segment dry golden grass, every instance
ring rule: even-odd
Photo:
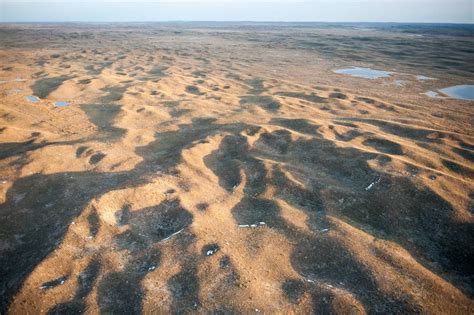
[[[114,26],[1,26],[4,39],[0,52],[0,98],[0,310],[10,314],[43,313],[209,313],[389,313],[472,314],[474,234],[472,212],[474,165],[473,102],[430,98],[422,94],[426,90],[471,80],[461,68],[449,74],[441,70],[407,74],[408,62],[392,78],[368,80],[335,74],[331,70],[348,64],[349,56],[331,55],[273,39],[278,35],[293,40],[315,36],[340,36],[341,41],[359,36],[353,29],[270,30],[222,29]],[[393,68],[397,58],[364,51],[367,60]],[[403,35],[380,31],[366,35],[378,38],[381,45]],[[438,77],[437,81],[416,81],[416,73]],[[37,104],[25,100],[27,94],[41,97]],[[69,101],[68,107],[54,107],[54,101]],[[393,84],[403,78],[405,86]]]

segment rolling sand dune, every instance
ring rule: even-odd
[[[473,36],[465,36],[465,30],[420,29],[424,36],[413,38],[403,30],[379,28],[362,34],[352,27],[304,27],[146,24],[140,25],[4,25],[0,26],[0,313],[12,314],[139,313],[174,312],[179,313],[385,313],[474,314],[474,231],[473,227],[474,169],[474,102],[443,98],[430,98],[423,93],[458,84],[473,84]],[[350,66],[368,67],[395,72],[389,78],[367,79],[338,74],[333,70]],[[57,101],[69,102],[65,107],[54,106]],[[37,102],[27,101],[26,96],[38,96]],[[417,80],[420,74],[437,80]]]

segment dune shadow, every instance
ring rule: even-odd
[[[100,103],[109,103],[116,102],[121,101],[125,92],[128,88],[128,85],[124,84],[126,85],[122,85],[108,86],[101,89],[103,91],[108,93],[99,99]]]
[[[281,106],[281,104],[270,96],[260,95],[246,95],[244,96],[240,96],[240,105],[243,106],[256,105],[261,107],[267,111],[270,112],[276,112]]]
[[[100,139],[107,140],[117,140],[125,135],[126,131],[125,129],[113,126],[115,120],[121,112],[121,105],[103,104],[83,104],[79,106],[85,112],[89,119],[97,128],[96,137]]]
[[[275,93],[275,95],[280,96],[294,98],[315,103],[325,103],[327,102],[327,98],[319,96],[315,93],[307,94],[300,92],[282,92],[284,91]]]
[[[92,290],[96,282],[101,267],[99,261],[96,259],[92,259],[87,266],[79,275],[77,279],[78,284],[75,293],[73,297],[70,301],[63,303],[58,304],[48,311],[48,314],[52,315],[67,314],[83,314],[86,310],[86,305],[84,300],[89,294]]]
[[[186,92],[191,94],[201,96],[199,95],[203,95],[206,93],[201,92],[199,88],[197,86],[191,85],[187,85],[189,86],[186,86],[185,90]]]
[[[449,169],[451,171],[462,176],[464,176],[468,178],[474,178],[474,169],[467,166],[462,165],[453,161],[443,159],[442,161],[443,165]]]
[[[419,187],[413,184],[409,178],[385,174],[370,168],[367,161],[379,158],[377,154],[365,153],[353,148],[343,148],[335,146],[333,142],[318,137],[308,140],[297,140],[291,143],[286,157],[279,157],[285,164],[287,169],[310,169],[314,172],[308,179],[306,191],[295,184],[288,186],[278,172],[273,172],[277,183],[277,196],[308,212],[320,209],[349,219],[356,222],[370,233],[375,233],[379,236],[396,242],[405,248],[429,269],[439,268],[438,272],[447,275],[450,281],[455,282],[459,288],[469,292],[472,285],[473,268],[468,262],[474,258],[474,228],[467,224],[460,226],[454,219],[454,210],[448,202],[428,188]]]
[[[228,135],[222,140],[218,149],[204,158],[205,165],[209,168],[218,176],[220,186],[230,192],[234,191],[241,183],[242,179],[240,173],[241,169],[245,172],[246,178],[244,185],[244,196],[237,205],[232,208],[231,212],[237,224],[242,225],[247,225],[258,224],[262,222],[271,227],[282,228],[285,226],[285,222],[280,218],[279,211],[279,207],[272,201],[259,196],[264,193],[266,186],[266,179],[267,173],[262,162],[251,155],[250,151],[250,147],[245,136],[240,135]]]
[[[15,156],[20,155],[40,149],[47,146],[58,144],[54,142],[45,142],[37,143],[35,139],[31,139],[23,142],[19,142],[3,143],[0,144],[0,159],[6,159]]]
[[[159,133],[155,134],[156,140],[142,147],[137,148],[136,153],[144,159],[131,171],[112,173],[105,173],[85,171],[48,174],[34,174],[17,179],[7,191],[5,202],[0,205],[0,212],[2,219],[0,225],[0,239],[5,246],[0,249],[0,311],[4,312],[30,272],[60,244],[73,219],[80,215],[91,201],[113,190],[141,186],[152,180],[158,171],[175,174],[175,167],[182,160],[181,153],[184,149],[191,147],[213,133],[229,131],[238,132],[245,129],[246,125],[238,124],[222,125],[214,124],[214,119],[194,119],[191,124],[181,125],[177,131]],[[168,231],[174,230],[174,218],[185,223],[192,220],[185,212],[169,212],[169,220],[161,222],[153,216],[146,222],[152,239],[156,240],[167,235]],[[121,235],[118,240],[122,239],[127,244],[144,242],[138,235],[138,222],[154,211],[154,209],[145,210],[139,216],[131,216],[128,220],[131,225],[128,234]],[[100,227],[97,215],[92,212],[88,219],[90,236],[96,235]],[[128,275],[112,274],[109,281],[129,281]],[[167,212],[163,209],[172,206],[164,204],[157,210]],[[107,127],[108,123],[102,121],[97,124]],[[110,121],[107,113],[104,121]],[[81,149],[80,156],[87,149]]]
[[[401,137],[416,141],[436,143],[440,143],[445,136],[444,133],[432,130],[420,128],[410,127],[395,123],[391,122],[373,119],[348,118],[350,119],[343,119],[343,121],[354,121],[366,123],[373,125],[380,128],[385,132]]]
[[[63,82],[73,78],[74,77],[68,76],[57,76],[59,77],[43,78],[35,81],[35,83],[31,86],[34,95],[40,98],[45,98],[51,93],[57,89]]]
[[[97,287],[97,300],[101,314],[143,314],[142,303],[144,294],[141,282],[148,273],[158,268],[161,260],[161,252],[156,249],[150,249],[142,253],[136,253],[132,259],[127,263],[123,271],[119,272],[110,272],[101,279]]]
[[[384,153],[398,155],[403,155],[403,151],[401,145],[392,141],[389,140],[372,137],[361,142],[365,145],[375,148],[375,149]]]
[[[44,259],[60,242],[73,219],[78,216],[92,199],[105,193],[110,190],[128,186],[129,180],[127,174],[110,174],[87,172],[80,172],[76,173],[62,173],[49,175],[35,174],[17,179],[7,193],[5,202],[0,205],[0,212],[2,216],[2,222],[0,226],[0,235],[3,242],[9,245],[1,251],[0,260],[0,277],[1,281],[0,294],[3,298],[1,307],[2,311],[6,308],[12,296],[20,287],[24,279],[34,267]]]
[[[244,83],[248,85],[250,87],[248,91],[249,94],[252,94],[257,95],[267,91],[263,83],[264,81],[261,79],[258,78],[254,79],[249,79],[244,81]]]
[[[164,201],[157,206],[139,210],[129,213],[125,216],[126,220],[121,219],[121,225],[127,224],[129,229],[115,237],[115,242],[119,249],[136,250],[144,249],[180,231],[192,223],[193,217],[187,210],[183,208],[178,200]]]
[[[319,237],[308,238],[299,242],[293,250],[291,258],[293,267],[302,275],[308,279],[315,279],[319,282],[327,283],[335,287],[339,287],[348,288],[364,305],[368,313],[417,313],[415,308],[402,299],[385,295],[379,288],[374,275],[370,269],[355,259],[350,251],[336,240],[328,237],[323,236]],[[320,294],[313,296],[314,309],[319,313],[324,313],[324,310],[330,311],[330,303],[323,303],[325,294]],[[302,292],[304,287],[300,284],[296,288],[296,294],[287,290],[296,286],[293,282],[292,286],[286,286],[287,292],[295,303]]]
[[[176,314],[180,314],[184,312],[188,312],[194,310],[196,310],[199,304],[199,283],[196,275],[197,271],[195,267],[189,266],[184,266],[183,270],[171,277],[168,281],[168,287],[173,299],[171,305],[172,313]]]
[[[306,134],[314,135],[318,135],[317,129],[318,130],[320,126],[314,124],[307,120],[303,119],[289,119],[279,118],[275,118],[271,120],[271,123],[280,126],[287,128],[294,131]]]
[[[364,152],[354,148],[337,147],[333,142],[320,137],[293,140],[280,130],[269,133],[262,133],[251,150],[245,137],[241,135],[229,135],[223,139],[219,148],[203,159],[207,166],[218,176],[220,185],[230,192],[242,184],[241,171],[245,173],[244,197],[231,211],[237,224],[252,224],[259,220],[269,222],[268,226],[276,229],[297,243],[292,259],[295,269],[307,276],[314,276],[326,281],[347,283],[352,291],[362,300],[369,310],[381,309],[387,311],[414,311],[407,303],[380,294],[372,276],[363,266],[359,266],[346,254],[342,254],[342,246],[322,238],[311,239],[295,231],[279,214],[279,208],[273,201],[260,197],[267,184],[275,187],[275,196],[308,214],[307,226],[316,233],[331,228],[325,214],[334,215],[344,220],[356,223],[358,227],[377,237],[394,241],[406,249],[425,267],[443,275],[463,291],[471,295],[473,267],[468,263],[474,258],[474,231],[472,225],[466,224],[460,225],[455,221],[453,208],[449,203],[428,188],[416,186],[409,178],[390,175],[372,169],[369,165],[369,160],[378,160],[382,155]],[[257,156],[268,156],[281,163],[274,165],[271,174],[267,173]],[[298,255],[311,256],[307,253],[314,253],[313,261],[306,261]],[[295,174],[294,170],[311,170],[310,174]],[[341,256],[332,256],[327,253],[339,252]],[[321,255],[317,254],[321,248],[327,254]],[[295,182],[294,178],[302,178],[300,182]]]

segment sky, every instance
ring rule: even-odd
[[[474,23],[474,0],[290,0],[159,0],[49,0],[0,0],[0,22],[106,22],[163,21],[293,21],[297,22],[306,21],[339,22],[405,22]]]

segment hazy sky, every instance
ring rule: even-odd
[[[0,0],[0,22],[47,21],[173,21],[181,20],[196,21],[347,21],[359,22],[363,21],[372,22],[439,22],[474,23],[474,0],[298,0],[294,1],[288,0],[209,0],[205,1],[195,0],[150,0],[146,1],[102,0]]]

